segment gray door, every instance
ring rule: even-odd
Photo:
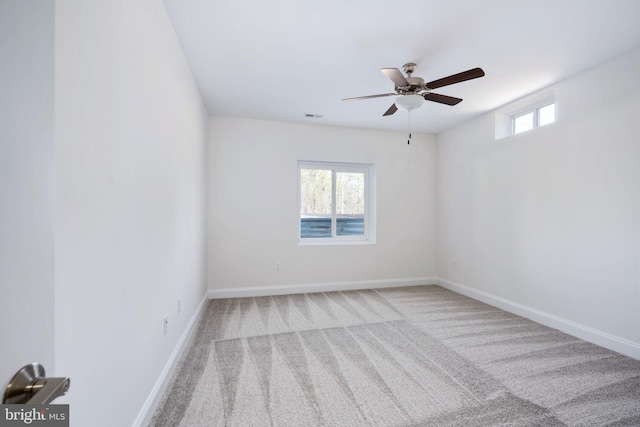
[[[35,0],[0,0],[0,126],[0,385],[2,393],[12,376],[27,363],[38,362],[44,365],[48,374],[54,372],[54,162],[54,2]]]

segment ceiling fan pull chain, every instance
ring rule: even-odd
[[[408,146],[410,144],[411,136],[411,112],[409,109],[408,114],[408,128],[409,134],[407,142]]]

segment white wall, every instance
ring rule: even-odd
[[[56,335],[56,374],[71,376],[71,390],[61,402],[70,403],[72,426],[127,426],[133,423],[159,377],[188,322],[206,293],[205,268],[205,208],[207,119],[205,109],[162,2],[155,0],[88,2],[84,0],[57,0],[55,14],[56,48],[55,111],[56,209],[55,225]],[[169,333],[163,337],[162,317],[169,315]],[[177,299],[182,298],[182,313],[177,314]]]
[[[54,280],[53,259],[54,219],[54,140],[53,134],[54,114],[53,106],[54,86],[53,76],[54,60],[54,2],[34,0],[22,1],[0,0],[0,306],[0,391],[4,393],[4,388],[15,372],[27,363],[41,362],[49,372],[54,369]]]
[[[210,289],[248,288],[270,286],[326,284],[367,281],[422,278],[435,276],[435,206],[436,147],[434,136],[414,134],[411,145],[406,144],[406,133],[377,131],[243,119],[212,117],[210,121],[209,174],[209,222],[208,277]],[[333,246],[297,246],[298,209],[297,204],[297,160],[310,160],[373,163],[375,167],[377,194],[377,244]],[[274,261],[281,262],[281,271],[275,271]]]
[[[557,123],[494,141],[494,114],[488,114],[438,136],[438,274],[446,280],[595,330],[627,342],[631,352],[640,357],[640,88],[636,81],[640,71],[640,50],[629,54],[563,81],[553,87],[556,97]]]

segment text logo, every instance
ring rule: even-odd
[[[0,427],[32,426],[43,427],[69,427],[69,405],[33,405],[26,404],[22,405],[0,405]]]

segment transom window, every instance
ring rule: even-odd
[[[371,243],[373,224],[371,210],[371,183],[372,165],[362,164],[300,161],[298,165],[299,215],[298,239],[300,243]]]
[[[520,133],[525,132],[534,128],[547,125],[556,121],[556,100],[553,88],[548,88],[513,102],[498,109],[495,113],[495,139],[497,140]]]
[[[538,106],[526,111],[518,113],[517,115],[512,116],[512,134],[516,134],[541,126],[555,122],[555,103],[547,103],[546,105]]]

